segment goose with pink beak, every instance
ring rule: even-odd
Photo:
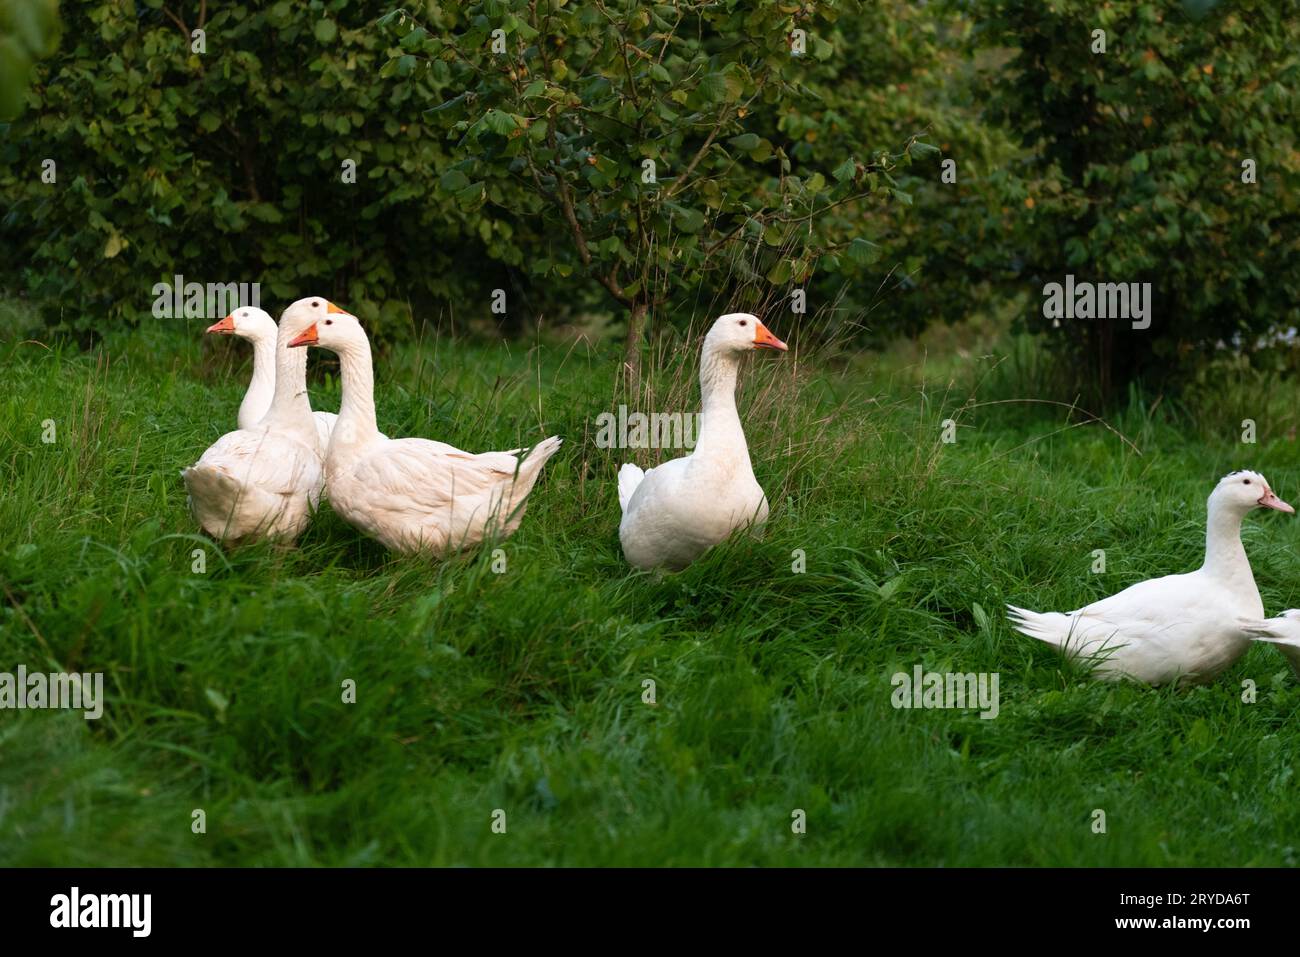
[[[1018,632],[1048,643],[1089,669],[1093,677],[1105,680],[1129,679],[1154,685],[1206,683],[1236,662],[1250,646],[1253,636],[1249,626],[1263,619],[1263,606],[1240,535],[1242,520],[1258,507],[1293,514],[1294,508],[1279,498],[1261,473],[1240,470],[1223,477],[1209,497],[1205,560],[1196,571],[1142,581],[1116,594],[1069,613],[1036,612],[1008,605],[1009,618]]]

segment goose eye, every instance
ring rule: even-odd
[[[743,320],[739,321],[739,326],[743,327],[747,326],[747,322],[746,320]]]
[[[1243,479],[1243,484],[1250,485],[1252,480],[1248,479]]]
[[[332,319],[327,319],[325,322],[326,325],[332,325],[333,321]]]
[[[313,308],[318,308],[319,306],[319,302],[314,300],[311,304],[312,309]]]

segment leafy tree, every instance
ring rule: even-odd
[[[860,233],[864,204],[890,195],[907,202],[893,174],[914,156],[936,152],[912,135],[897,154],[867,148],[843,114],[827,106],[825,94],[852,74],[862,50],[835,46],[837,9],[830,3],[638,1],[486,0],[446,14],[441,29],[398,9],[382,21],[400,37],[401,51],[381,73],[437,87],[448,95],[431,113],[453,145],[438,188],[467,214],[527,223],[548,239],[525,264],[535,275],[560,284],[577,275],[595,280],[626,313],[625,379],[633,392],[638,387],[642,338],[649,315],[677,294],[732,275],[782,288],[807,283],[819,268],[852,277],[880,256],[879,246]]]
[[[959,321],[998,295],[985,273],[998,274],[1006,252],[985,237],[1000,230],[998,182],[1005,177],[1016,150],[1001,129],[982,119],[982,102],[973,79],[979,67],[969,53],[970,21],[939,4],[917,4],[908,0],[880,0],[840,17],[827,37],[838,56],[811,65],[807,83],[818,95],[809,106],[815,120],[824,117],[863,143],[905,142],[919,132],[939,149],[933,153],[918,145],[918,162],[901,163],[894,173],[899,202],[864,205],[854,228],[881,248],[879,262],[857,272],[846,285],[842,273],[824,272],[814,286],[818,300],[837,299],[834,320],[860,342],[879,343],[902,334],[914,334],[934,320]],[[845,146],[843,137],[819,135],[821,127],[811,126],[811,135],[799,136],[791,149],[797,162],[834,164]],[[782,124],[799,131],[793,112],[781,115]]]
[[[981,44],[1013,51],[1005,67],[989,73],[989,116],[1017,134],[1031,159],[1020,175],[1002,180],[1003,231],[988,238],[1015,264],[1018,284],[1032,288],[1036,307],[1028,323],[1083,360],[1094,391],[1108,397],[1137,376],[1162,377],[1195,367],[1220,341],[1252,346],[1265,332],[1297,323],[1300,311],[1300,245],[1295,227],[1300,213],[1300,165],[1295,123],[1300,107],[1300,17],[1294,5],[1252,0],[1216,4],[1205,0],[1180,6],[1123,0],[1099,4],[1082,0],[994,0],[960,4],[977,20]],[[1063,319],[1057,327],[1040,313],[1039,290],[1070,272],[1082,281],[1151,282],[1155,307],[1150,329],[1136,329],[1126,319]]]

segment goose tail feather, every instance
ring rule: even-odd
[[[618,473],[618,494],[621,511],[625,512],[634,492],[645,477],[645,472],[634,464],[628,463],[622,465]]]
[[[1014,629],[1025,635],[1045,642],[1059,648],[1063,647],[1070,634],[1070,621],[1069,616],[1056,612],[1039,613],[1007,604],[1007,616]]]

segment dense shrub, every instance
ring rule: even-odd
[[[1019,137],[1029,160],[1000,184],[1002,228],[971,243],[1015,270],[1013,288],[1032,294],[1028,324],[1080,361],[1083,388],[1112,397],[1137,377],[1174,382],[1193,372],[1221,341],[1250,349],[1269,332],[1300,320],[1300,154],[1296,148],[1296,118],[1300,113],[1300,15],[1294,5],[1252,0],[1163,4],[1118,0],[1100,5],[1086,0],[997,0],[963,5],[979,23],[978,37],[984,45],[1013,49],[1009,64],[987,72],[990,116]],[[1043,284],[1061,281],[1067,273],[1092,282],[1151,282],[1154,305],[1150,329],[1133,329],[1127,320],[1075,319],[1054,324],[1041,312]],[[1243,182],[1247,160],[1253,161],[1256,182]],[[1105,52],[1093,52],[1098,30],[1104,31]]]
[[[9,248],[0,282],[25,289],[65,326],[147,314],[154,284],[178,273],[193,281],[259,282],[272,307],[310,290],[333,294],[389,335],[401,331],[409,300],[418,313],[491,319],[492,289],[510,290],[510,320],[612,301],[630,308],[734,298],[737,285],[759,305],[782,299],[796,286],[809,289],[811,311],[849,290],[844,312],[860,311],[894,265],[887,242],[907,215],[914,182],[937,172],[935,150],[916,134],[935,120],[907,85],[932,69],[937,19],[897,0],[876,4],[669,4],[539,5],[499,0],[461,6],[428,4],[395,14],[384,4],[347,0],[212,5],[200,24],[197,11],[113,0],[64,3],[65,39],[56,57],[36,69],[27,112],[0,134],[3,236]],[[589,261],[585,263],[554,191],[568,185]],[[500,27],[509,39],[509,57],[493,53],[491,30]],[[644,159],[658,162],[659,183],[641,183]],[[542,173],[540,182],[522,174],[525,157]],[[344,162],[356,162],[356,183],[344,183]],[[56,183],[42,181],[46,159],[55,162]],[[627,74],[622,55],[630,50],[641,67]],[[545,33],[529,23],[545,15]]]
[[[466,235],[434,189],[448,153],[442,140],[423,131],[421,89],[384,80],[377,74],[390,55],[386,37],[372,23],[387,7],[358,0],[206,4],[207,19],[198,20],[198,4],[165,10],[159,0],[64,0],[62,45],[55,57],[37,66],[28,108],[0,138],[6,282],[23,287],[72,326],[102,321],[105,315],[138,318],[149,313],[153,285],[178,273],[201,282],[259,282],[273,308],[310,291],[331,295],[392,331],[404,318],[408,298],[419,306],[464,298],[470,290],[505,285],[509,278],[479,254],[477,234]],[[42,162],[55,162],[56,183],[42,182]],[[356,163],[355,183],[344,183],[344,162]],[[196,29],[203,29],[206,52],[196,53]],[[475,297],[487,316],[487,294]]]

